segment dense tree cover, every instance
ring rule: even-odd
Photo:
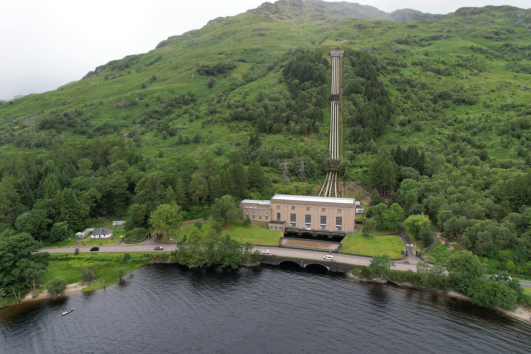
[[[234,269],[238,267],[238,263],[244,263],[249,261],[256,262],[260,260],[261,256],[258,251],[252,252],[252,244],[248,242],[242,245],[238,242],[232,239],[229,234],[221,235],[221,232],[213,228],[203,235],[198,228],[193,228],[190,234],[180,240],[178,249],[171,252],[171,259],[181,264],[192,268],[205,266],[220,265],[223,267],[230,267]]]
[[[29,287],[34,293],[41,281],[41,278],[49,262],[49,253],[32,253],[41,247],[28,233],[21,233],[8,237],[0,237],[0,288],[3,293],[9,293],[13,294],[15,298],[20,298],[20,293],[24,294]]]
[[[449,257],[447,268],[448,276],[444,275],[445,269],[440,265],[431,266],[428,262],[417,262],[417,274],[410,270],[405,272],[389,270],[394,265],[387,254],[374,256],[369,267],[363,267],[352,272],[366,278],[383,277],[398,283],[407,283],[417,286],[422,286],[445,291],[452,289],[460,293],[471,297],[471,301],[476,305],[492,309],[498,306],[508,309],[515,309],[519,303],[529,305],[531,297],[525,293],[518,280],[512,279],[506,273],[502,273],[495,277],[487,278],[485,275],[486,265],[481,263],[478,257],[467,251],[456,251]]]
[[[344,128],[346,141],[345,148],[356,153],[366,152],[377,137],[383,134],[393,113],[393,101],[382,81],[378,80],[378,72],[381,68],[376,58],[364,51],[355,51],[349,50],[344,53],[343,80],[346,84],[343,93],[343,114],[345,118]]]
[[[231,151],[229,163],[222,165],[218,164],[213,153],[207,151],[197,160],[187,157],[179,159],[160,159],[146,160],[140,154],[137,147],[131,140],[98,138],[75,144],[67,143],[54,145],[47,153],[27,152],[20,154],[5,154],[0,162],[0,232],[9,235],[19,232],[27,232],[40,241],[58,242],[91,225],[93,218],[110,215],[122,215],[129,211],[128,230],[147,228],[147,217],[161,205],[175,203],[181,207],[183,220],[192,217],[202,217],[210,212],[208,207],[215,199],[227,194],[239,199],[246,197],[253,192],[259,195],[267,189],[269,184],[259,163],[253,163],[247,168],[237,150]]]
[[[424,247],[430,246],[433,242],[433,234],[430,221],[427,215],[422,214],[420,215],[410,215],[403,223],[409,236],[411,236],[413,239],[421,241]]]
[[[388,208],[384,203],[381,203],[376,206],[369,208],[366,214],[367,219],[365,220],[363,232],[365,234],[369,234],[375,230],[391,230],[396,229],[400,227],[400,222],[403,221],[403,217],[404,213],[402,209],[399,204],[395,203]]]

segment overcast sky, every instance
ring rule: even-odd
[[[259,6],[265,0],[132,0],[126,1],[104,0],[0,0],[0,99],[10,99],[17,95],[43,92],[55,89],[68,82],[81,79],[87,72],[114,59],[120,59],[127,55],[147,52],[167,37],[203,27],[209,20],[222,16],[232,16]],[[357,3],[371,5],[387,12],[402,8],[409,8],[431,13],[446,14],[464,6],[478,6],[508,4],[523,8],[531,7],[530,0],[451,0],[434,2],[423,0],[361,0]]]

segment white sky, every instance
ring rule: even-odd
[[[167,37],[203,27],[209,20],[222,16],[232,16],[259,6],[265,0],[131,0],[127,1],[105,0],[0,0],[0,99],[10,99],[17,95],[49,91],[71,81],[80,79],[89,71],[111,60],[120,59],[127,55],[147,52]],[[477,6],[508,4],[523,8],[531,7],[530,0],[468,0],[464,1],[452,0],[437,2],[422,0],[359,0],[359,4],[367,4],[388,12],[403,8],[410,8],[429,13],[450,13],[463,6]]]

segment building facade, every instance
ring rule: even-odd
[[[285,232],[287,228],[290,231],[316,233],[322,232],[343,233],[355,232],[355,210],[356,208],[355,199],[349,198],[319,197],[315,196],[281,195],[276,194],[270,201],[266,200],[243,200],[241,203],[245,219],[249,217],[250,220],[255,221],[267,222],[270,229]]]

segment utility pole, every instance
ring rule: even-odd
[[[286,160],[285,158],[283,163],[281,163],[281,168],[284,180],[284,184],[287,185],[291,184],[290,183],[289,170],[289,163],[287,159]]]

